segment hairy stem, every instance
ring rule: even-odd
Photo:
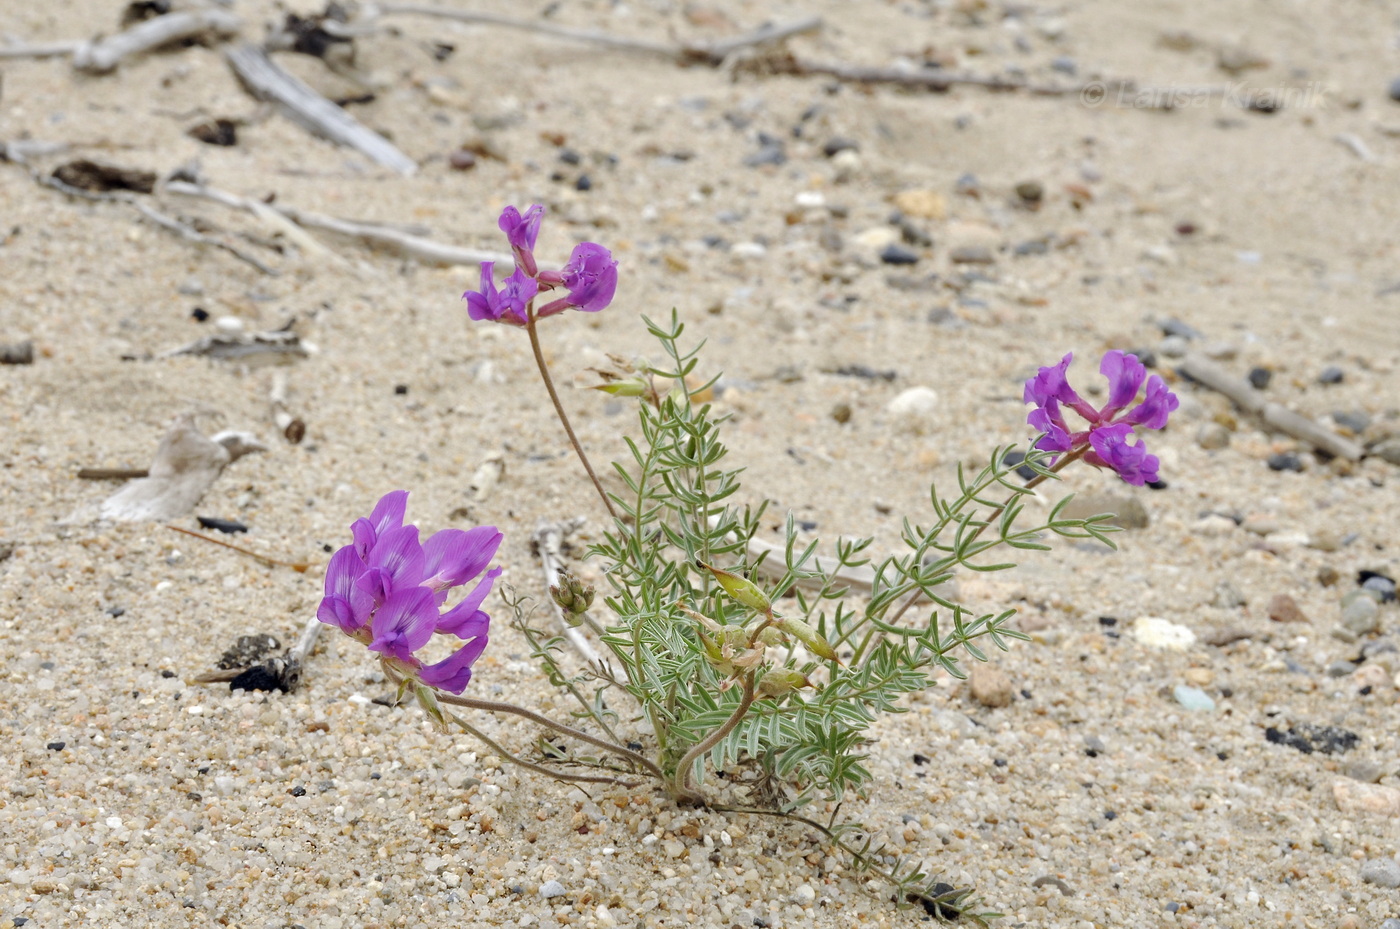
[[[477,729],[455,714],[446,714],[451,720],[503,758],[516,765],[554,779],[566,782],[611,784],[631,788],[639,786],[637,782],[626,781],[616,777],[597,775],[587,775],[571,774],[551,769],[516,756],[494,741],[482,731]]]
[[[696,802],[702,802],[702,798],[691,786],[691,772],[695,762],[727,736],[741,721],[755,700],[754,673],[749,671],[743,678],[743,697],[733,713],[722,725],[700,742],[695,744],[682,758],[677,768],[676,785],[676,794],[678,799],[683,798]]]
[[[532,304],[529,309],[526,327],[535,361],[558,417],[579,459],[593,484],[609,515],[616,521],[618,516],[610,499],[605,491],[572,427],[558,394],[544,357],[537,329],[537,321]]]

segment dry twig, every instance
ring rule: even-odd
[[[176,42],[210,32],[220,36],[237,35],[243,24],[237,15],[216,9],[204,9],[169,13],[143,22],[121,33],[93,42],[78,43],[71,51],[75,68],[92,73],[105,73],[116,69],[123,58],[143,53]]]

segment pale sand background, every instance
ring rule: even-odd
[[[1216,48],[1244,43],[1268,65],[1244,75],[1255,88],[1316,87],[1303,104],[1266,116],[1216,101],[1170,113],[959,88],[945,95],[828,87],[824,79],[739,77],[515,33],[404,17],[360,46],[360,62],[387,83],[375,102],[352,109],[424,165],[415,178],[396,178],[264,111],[242,92],[215,49],[193,48],[134,61],[106,78],[75,76],[63,60],[5,62],[0,137],[72,142],[80,155],[165,173],[195,157],[216,187],[344,217],[427,225],[441,241],[498,249],[495,216],[505,203],[550,205],[540,252],[557,261],[583,237],[614,247],[624,274],[616,305],[599,316],[554,319],[544,335],[559,375],[647,346],[635,317],[679,308],[732,388],[721,400],[749,501],[768,497],[828,535],[874,533],[881,551],[897,545],[900,513],[925,513],[927,482],[1026,434],[1019,381],[1073,349],[1080,384],[1103,348],[1157,345],[1156,318],[1176,317],[1240,351],[1230,368],[1273,367],[1271,396],[1313,416],[1359,408],[1374,418],[1370,439],[1399,428],[1400,301],[1395,219],[1400,109],[1385,92],[1400,70],[1395,9],[1383,3],[1070,4],[1055,7],[836,2],[694,4],[561,3],[554,21],[640,36],[709,35],[815,12],[827,28],[791,45],[801,56],[879,65],[932,52],[954,67],[994,74],[1011,64],[1049,82],[1055,57],[1072,56],[1080,73],[1185,87],[1238,81],[1216,67]],[[521,333],[468,325],[458,297],[477,272],[427,268],[325,237],[343,265],[257,251],[286,270],[276,279],[139,222],[129,206],[71,201],[0,165],[0,342],[34,338],[42,354],[32,367],[0,367],[0,539],[14,550],[0,565],[0,915],[36,926],[786,926],[909,925],[916,921],[817,852],[802,829],[746,817],[676,811],[648,790],[579,792],[497,767],[467,739],[433,734],[416,711],[346,701],[387,691],[366,656],[328,636],[296,695],[263,697],[185,684],[244,632],[293,637],[319,599],[319,581],[146,525],[56,527],[56,521],[113,488],[73,479],[77,467],[145,465],[173,414],[208,409],[273,446],[230,467],[196,511],[247,522],[249,546],[287,558],[322,557],[385,490],[411,488],[410,516],[426,528],[492,522],[504,528],[507,580],[536,593],[527,534],[539,517],[598,513],[551,420]],[[860,814],[892,845],[1008,913],[1007,926],[1375,927],[1400,913],[1400,892],[1361,881],[1361,867],[1397,853],[1395,815],[1339,810],[1333,786],[1346,772],[1400,787],[1395,689],[1379,678],[1328,678],[1325,667],[1360,650],[1330,636],[1357,569],[1400,570],[1399,473],[1383,461],[1275,474],[1262,459],[1291,444],[1242,416],[1229,449],[1206,453],[1193,441],[1199,425],[1229,405],[1182,384],[1183,410],[1167,432],[1149,437],[1170,489],[1139,492],[1152,524],[1122,536],[1118,555],[1061,546],[1014,575],[963,584],[974,603],[1018,605],[1044,640],[993,658],[1025,698],[987,710],[950,681],[874,731],[875,789]],[[303,445],[285,444],[268,421],[268,373],[194,358],[147,359],[210,331],[189,318],[194,306],[271,329],[293,317],[320,353],[290,369],[293,408],[309,425]],[[0,32],[38,43],[114,29],[119,3],[0,3]],[[912,270],[879,265],[873,246],[900,190],[944,196],[947,218],[916,220],[936,241]],[[503,626],[471,687],[564,711]],[[1126,633],[1145,614],[1205,633],[1233,624],[1257,635],[1228,647],[1153,652]],[[1347,756],[1306,755],[1265,741],[1265,726],[1341,725],[1361,738]],[[631,420],[596,395],[568,392],[582,436],[601,461]],[[939,283],[892,288],[890,277],[949,276],[951,247],[1005,248],[961,294]],[[885,404],[915,384],[941,397],[925,434],[903,430]],[[233,149],[202,146],[183,130],[215,116],[254,119]],[[487,502],[471,504],[466,487],[480,460],[499,451],[507,473]],[[453,172],[444,156],[467,139],[488,139],[507,159]],[[1274,520],[1274,539],[1197,522],[1207,510]],[[313,59],[279,58],[332,97],[355,91]],[[267,235],[230,211],[169,198],[168,210]],[[745,168],[760,131],[786,140],[785,166]],[[1263,616],[1274,594],[1291,594],[1311,621],[1282,627]],[[820,146],[835,135],[860,143],[844,183]],[[1185,711],[1170,691],[1193,680],[1218,701],[1213,713]],[[1030,179],[1045,185],[1042,210],[1019,209],[1013,187]],[[239,2],[254,38],[282,7]],[[897,372],[893,383],[823,373],[846,364]],[[1077,491],[1124,489],[1086,467],[1067,482]],[[561,133],[585,163],[565,166],[545,133]],[[472,8],[536,16],[541,5],[483,1]],[[981,180],[981,199],[955,194],[954,180],[969,171]],[[1214,606],[1222,580],[1245,595],[1246,607]],[[1048,236],[1048,254],[1015,257],[1009,247]],[[1200,44],[1179,52],[1158,39],[1185,30]],[[1344,368],[1342,385],[1316,384],[1326,364]],[[435,39],[457,46],[444,63],[428,54]],[[537,889],[554,878],[567,894],[545,902]],[[1385,605],[1382,631],[1394,636],[1400,612]],[[1342,574],[1330,590],[1315,580],[1324,565]],[[487,722],[518,747],[523,729]],[[966,325],[930,324],[944,306]],[[1374,163],[1336,140],[1360,139]],[[796,205],[815,191],[828,207]]]

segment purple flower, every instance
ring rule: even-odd
[[[533,253],[545,211],[544,206],[536,204],[528,208],[523,215],[513,206],[507,206],[498,220],[498,226],[506,235],[520,267],[531,278],[537,276],[538,270]]]
[[[1092,430],[1089,439],[1091,450],[1084,457],[1089,463],[1108,467],[1118,473],[1123,480],[1131,485],[1139,486],[1158,481],[1159,459],[1155,456],[1148,454],[1140,438],[1135,445],[1130,445],[1127,440],[1135,435],[1132,424],[1120,423]]]
[[[520,267],[504,281],[504,286],[498,291],[493,276],[494,261],[481,264],[481,290],[464,292],[463,297],[467,302],[470,319],[481,321],[499,321],[521,326],[525,325],[527,314],[527,306],[538,294],[539,284]]]
[[[538,315],[542,318],[571,308],[587,312],[601,311],[613,301],[617,284],[617,264],[608,249],[595,243],[585,242],[574,247],[570,260],[560,272],[548,276],[547,283],[559,282],[568,292],[568,296],[555,300],[541,309]]]
[[[1086,462],[1111,468],[1127,482],[1137,486],[1157,480],[1158,459],[1148,454],[1141,442],[1127,444],[1136,427],[1161,430],[1166,424],[1170,413],[1180,404],[1159,376],[1146,377],[1146,369],[1135,356],[1116,350],[1105,353],[1099,370],[1109,381],[1108,400],[1101,409],[1095,409],[1069,385],[1066,374],[1073,357],[1067,353],[1058,365],[1043,367],[1025,385],[1024,400],[1037,406],[1028,416],[1028,423],[1043,434],[1034,446],[1044,451],[1064,453],[1084,448]],[[1074,410],[1084,421],[1085,428],[1075,430],[1067,423],[1063,407]],[[1136,400],[1146,379],[1145,399],[1123,415],[1123,411]]]
[[[395,491],[382,498],[370,517],[357,520],[352,527],[353,542],[336,551],[327,567],[324,597],[316,612],[319,620],[340,629],[369,648],[402,673],[458,694],[471,678],[471,666],[487,646],[490,617],[481,608],[502,570],[487,568],[503,539],[496,527],[442,530],[420,544],[417,526],[403,524],[408,492]],[[445,660],[425,665],[415,654],[440,633],[466,642]],[[442,612],[448,591],[480,579],[460,602]]]

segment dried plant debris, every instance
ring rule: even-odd
[[[1268,727],[1265,731],[1265,737],[1270,743],[1289,746],[1305,754],[1311,754],[1315,751],[1330,755],[1344,753],[1355,747],[1360,741],[1360,736],[1348,730],[1333,726],[1319,726],[1303,723],[1293,725],[1289,730],[1280,730],[1274,727]]]
[[[126,190],[148,194],[154,192],[157,176],[155,172],[103,164],[84,159],[79,159],[61,165],[53,171],[52,176],[67,186],[95,192],[107,192],[115,190]]]
[[[193,414],[181,414],[162,439],[146,477],[132,480],[98,506],[95,513],[80,510],[64,522],[71,523],[88,521],[94,518],[122,521],[163,521],[178,518],[190,512],[228,464],[250,452],[267,450],[262,443],[248,433],[226,431],[207,438],[195,427]]]
[[[264,660],[267,656],[282,647],[280,641],[272,634],[263,634],[241,635],[234,644],[222,654],[217,663],[217,667],[223,670],[245,669]]]
[[[22,342],[11,344],[0,344],[0,364],[9,365],[29,365],[34,363],[34,346],[32,341],[27,340]]]
[[[223,359],[235,359],[247,362],[270,364],[285,364],[308,356],[310,352],[297,333],[286,328],[279,330],[255,333],[225,332],[216,333],[162,354],[162,358],[183,355],[195,355]]]
[[[170,0],[136,0],[127,5],[123,11],[120,22],[121,27],[125,29],[137,24],[171,12],[172,6]]]

